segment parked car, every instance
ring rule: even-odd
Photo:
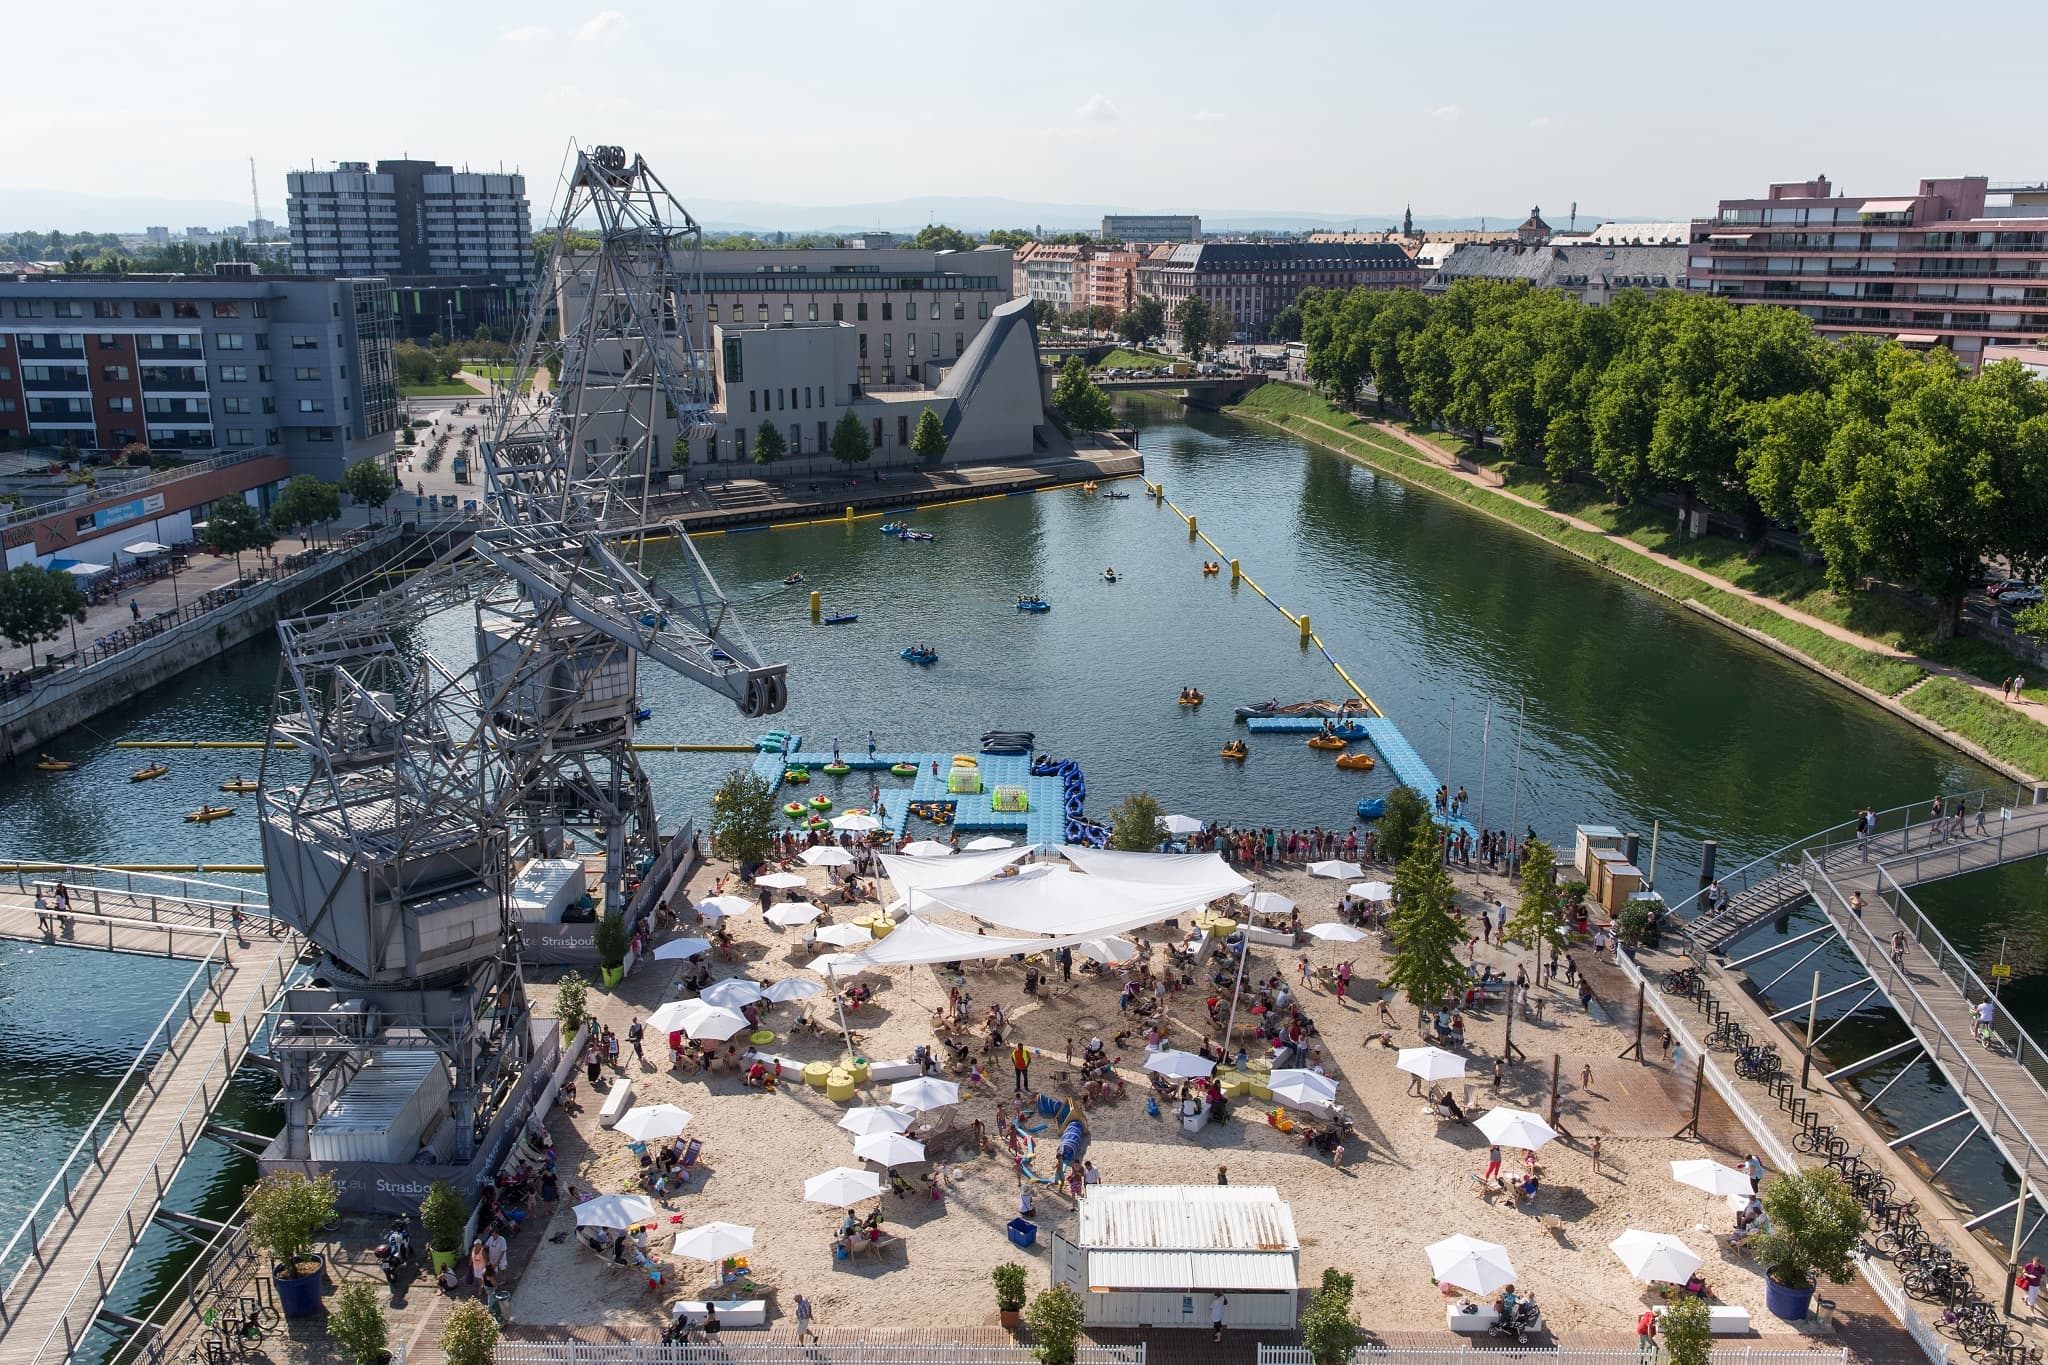
[[[1999,595],[1996,600],[2001,607],[2018,607],[2041,603],[2044,599],[2044,590],[2037,586],[2028,586],[2014,589]]]

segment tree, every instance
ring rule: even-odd
[[[867,426],[853,411],[847,410],[832,429],[830,448],[833,457],[849,467],[867,461],[871,456],[872,444]]]
[[[1181,346],[1192,356],[1199,359],[1203,353],[1211,332],[1215,312],[1201,296],[1190,294],[1174,311],[1173,320],[1180,333]]]
[[[1708,1365],[1711,1360],[1711,1311],[1706,1299],[1699,1295],[1681,1294],[1667,1307],[1661,1327],[1667,1365]]]
[[[1025,1319],[1036,1341],[1035,1352],[1042,1365],[1074,1365],[1080,1333],[1085,1323],[1080,1299],[1066,1285],[1056,1283],[1033,1298],[1025,1314]]]
[[[1461,987],[1468,978],[1458,955],[1468,936],[1453,912],[1455,891],[1443,866],[1434,825],[1425,825],[1417,834],[1395,872],[1396,906],[1389,924],[1395,947],[1386,972],[1386,983],[1403,991],[1410,1003],[1421,1009],[1435,1008],[1447,994]]]
[[[765,422],[757,427],[752,455],[753,461],[759,465],[771,464],[782,456],[787,448],[785,439],[773,422]]]
[[[492,1365],[500,1334],[495,1318],[479,1299],[465,1299],[455,1305],[447,1316],[441,1336],[441,1345],[446,1365]]]
[[[720,855],[744,867],[760,861],[767,853],[778,831],[777,819],[779,812],[770,783],[745,769],[733,769],[710,797],[710,835]]]
[[[1050,301],[1040,298],[1033,301],[1033,310],[1035,322],[1040,329],[1050,330],[1057,324],[1058,310]]]
[[[1089,329],[1098,332],[1113,332],[1116,326],[1118,315],[1114,307],[1108,304],[1094,304],[1087,311]]]
[[[691,463],[691,449],[687,436],[679,433],[672,442],[670,454],[672,468],[679,473],[686,473]]]
[[[556,1013],[560,1028],[565,1040],[572,1037],[590,1018],[588,1007],[588,982],[572,968],[557,984]]]
[[[928,461],[935,462],[943,458],[949,443],[941,421],[935,410],[927,408],[921,415],[912,435],[911,448],[918,457]]]
[[[610,972],[622,969],[629,944],[629,938],[622,915],[607,912],[594,927],[593,945],[599,953],[601,966]]]
[[[1228,308],[1220,305],[1212,311],[1209,329],[1209,339],[1212,350],[1220,350],[1234,342],[1238,331],[1238,324],[1235,314]]]
[[[1027,1272],[1023,1266],[1012,1261],[996,1266],[991,1273],[1000,1312],[1017,1313],[1023,1309],[1027,1300]]]
[[[1289,304],[1274,315],[1269,324],[1268,339],[1275,342],[1294,342],[1302,339],[1303,311],[1298,302]]]
[[[1314,1365],[1347,1365],[1359,1343],[1360,1330],[1351,1312],[1351,1302],[1354,1290],[1353,1278],[1331,1267],[1325,1269],[1321,1285],[1309,1305],[1301,1314],[1299,1328],[1302,1342]]]
[[[1135,298],[1132,308],[1117,319],[1116,331],[1125,341],[1134,346],[1142,345],[1163,333],[1166,319],[1163,300],[1155,296],[1146,295]]]
[[[1015,250],[1033,241],[1031,233],[1027,229],[1017,229],[997,229],[989,231],[986,235],[986,240],[990,244]]]
[[[973,239],[958,229],[941,224],[929,224],[914,235],[905,245],[911,249],[929,250],[972,251],[975,246]]]
[[[1503,939],[1536,950],[1539,960],[1546,946],[1554,953],[1562,953],[1569,945],[1569,936],[1561,911],[1554,850],[1543,840],[1530,839],[1523,847],[1521,873],[1521,899],[1517,908],[1500,930]]]
[[[263,1177],[247,1190],[247,1228],[251,1240],[270,1254],[273,1264],[289,1275],[311,1274],[317,1266],[310,1258],[314,1234],[334,1217],[338,1194],[333,1175],[326,1172],[311,1180],[297,1171],[283,1171]]]
[[[151,464],[152,456],[149,446],[142,442],[131,442],[121,448],[121,456],[122,462],[132,467],[147,467]]]
[[[1379,848],[1390,859],[1398,859],[1413,845],[1419,833],[1430,828],[1431,820],[1427,805],[1415,789],[1399,784],[1385,799],[1385,809],[1378,823]]]
[[[29,648],[31,670],[35,668],[34,646],[57,638],[69,622],[84,622],[87,618],[87,600],[74,575],[25,563],[0,575],[0,634],[15,645]]]
[[[1759,1262],[1769,1267],[1769,1276],[1786,1289],[1811,1289],[1818,1274],[1835,1283],[1847,1283],[1853,1275],[1852,1261],[1863,1232],[1863,1211],[1838,1172],[1827,1165],[1781,1174],[1764,1187],[1761,1198],[1771,1230],[1754,1234],[1747,1249]]]
[[[341,482],[341,487],[354,502],[372,509],[380,509],[389,501],[396,488],[395,480],[383,462],[373,457],[365,457],[350,464],[345,470]]]
[[[461,1194],[451,1182],[435,1178],[421,1204],[421,1221],[429,1250],[447,1255],[460,1251],[467,1214]]]
[[[369,1282],[359,1280],[344,1286],[336,1295],[328,1315],[328,1331],[359,1365],[375,1365],[388,1349],[388,1334],[385,1314],[376,1290]]]
[[[1069,425],[1077,429],[1094,430],[1109,426],[1113,419],[1112,403],[1091,378],[1086,362],[1079,355],[1070,355],[1066,360],[1052,395],[1053,406]]]
[[[272,519],[279,525],[300,528],[302,533],[308,528],[331,521],[340,515],[339,488],[306,474],[293,476],[271,508]]]
[[[1114,849],[1130,852],[1153,852],[1159,849],[1162,839],[1159,823],[1164,813],[1159,802],[1147,791],[1141,790],[1128,795],[1111,810],[1109,844]]]

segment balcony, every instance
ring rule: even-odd
[[[206,392],[208,385],[204,373],[200,371],[153,371],[145,367],[139,372],[141,389],[146,393],[165,393]]]
[[[20,334],[17,340],[17,355],[23,361],[50,359],[63,360],[67,359],[84,360],[85,350],[82,340],[77,346],[31,344],[26,334]]]
[[[39,379],[23,377],[20,382],[26,392],[41,393],[90,394],[90,383],[87,372],[80,370],[75,372],[62,374]]]

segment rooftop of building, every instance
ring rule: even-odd
[[[1327,262],[1335,266],[1409,269],[1412,263],[1407,251],[1390,243],[1368,242],[1293,242],[1277,243],[1192,243],[1175,246],[1165,256],[1166,263],[1196,269]],[[1158,264],[1162,258],[1156,252],[1149,263]]]
[[[1679,287],[1684,285],[1689,249],[1685,244],[1643,246],[1553,243],[1532,245],[1504,244],[1469,244],[1459,247],[1435,274],[1434,281],[1443,285],[1461,278],[1522,280],[1541,287],[1584,282],[1596,276],[1616,287]]]

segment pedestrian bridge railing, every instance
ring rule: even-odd
[[[818,1365],[824,1360],[836,1365],[1039,1365],[1039,1356],[1029,1347],[969,1345],[941,1341],[935,1332],[931,1340],[845,1339],[835,1333],[822,1343],[795,1341],[736,1341],[728,1334],[716,1342],[672,1346],[655,1342],[607,1343],[500,1341],[493,1358],[497,1365]],[[1075,1365],[1145,1365],[1147,1347],[1142,1343],[1128,1346],[1080,1346],[1075,1353]],[[1815,1365],[1810,1358],[1800,1365]]]
[[[1447,1345],[1438,1347],[1411,1347],[1369,1343],[1354,1350],[1350,1365],[1639,1365],[1646,1360],[1653,1363],[1661,1358],[1654,1348],[1646,1354],[1634,1349],[1595,1349],[1526,1347],[1509,1344],[1498,1346]],[[1807,1349],[1773,1349],[1716,1347],[1711,1354],[1712,1365],[1848,1365],[1847,1348]],[[1259,1365],[1314,1365],[1306,1347],[1261,1344],[1257,1347]]]

